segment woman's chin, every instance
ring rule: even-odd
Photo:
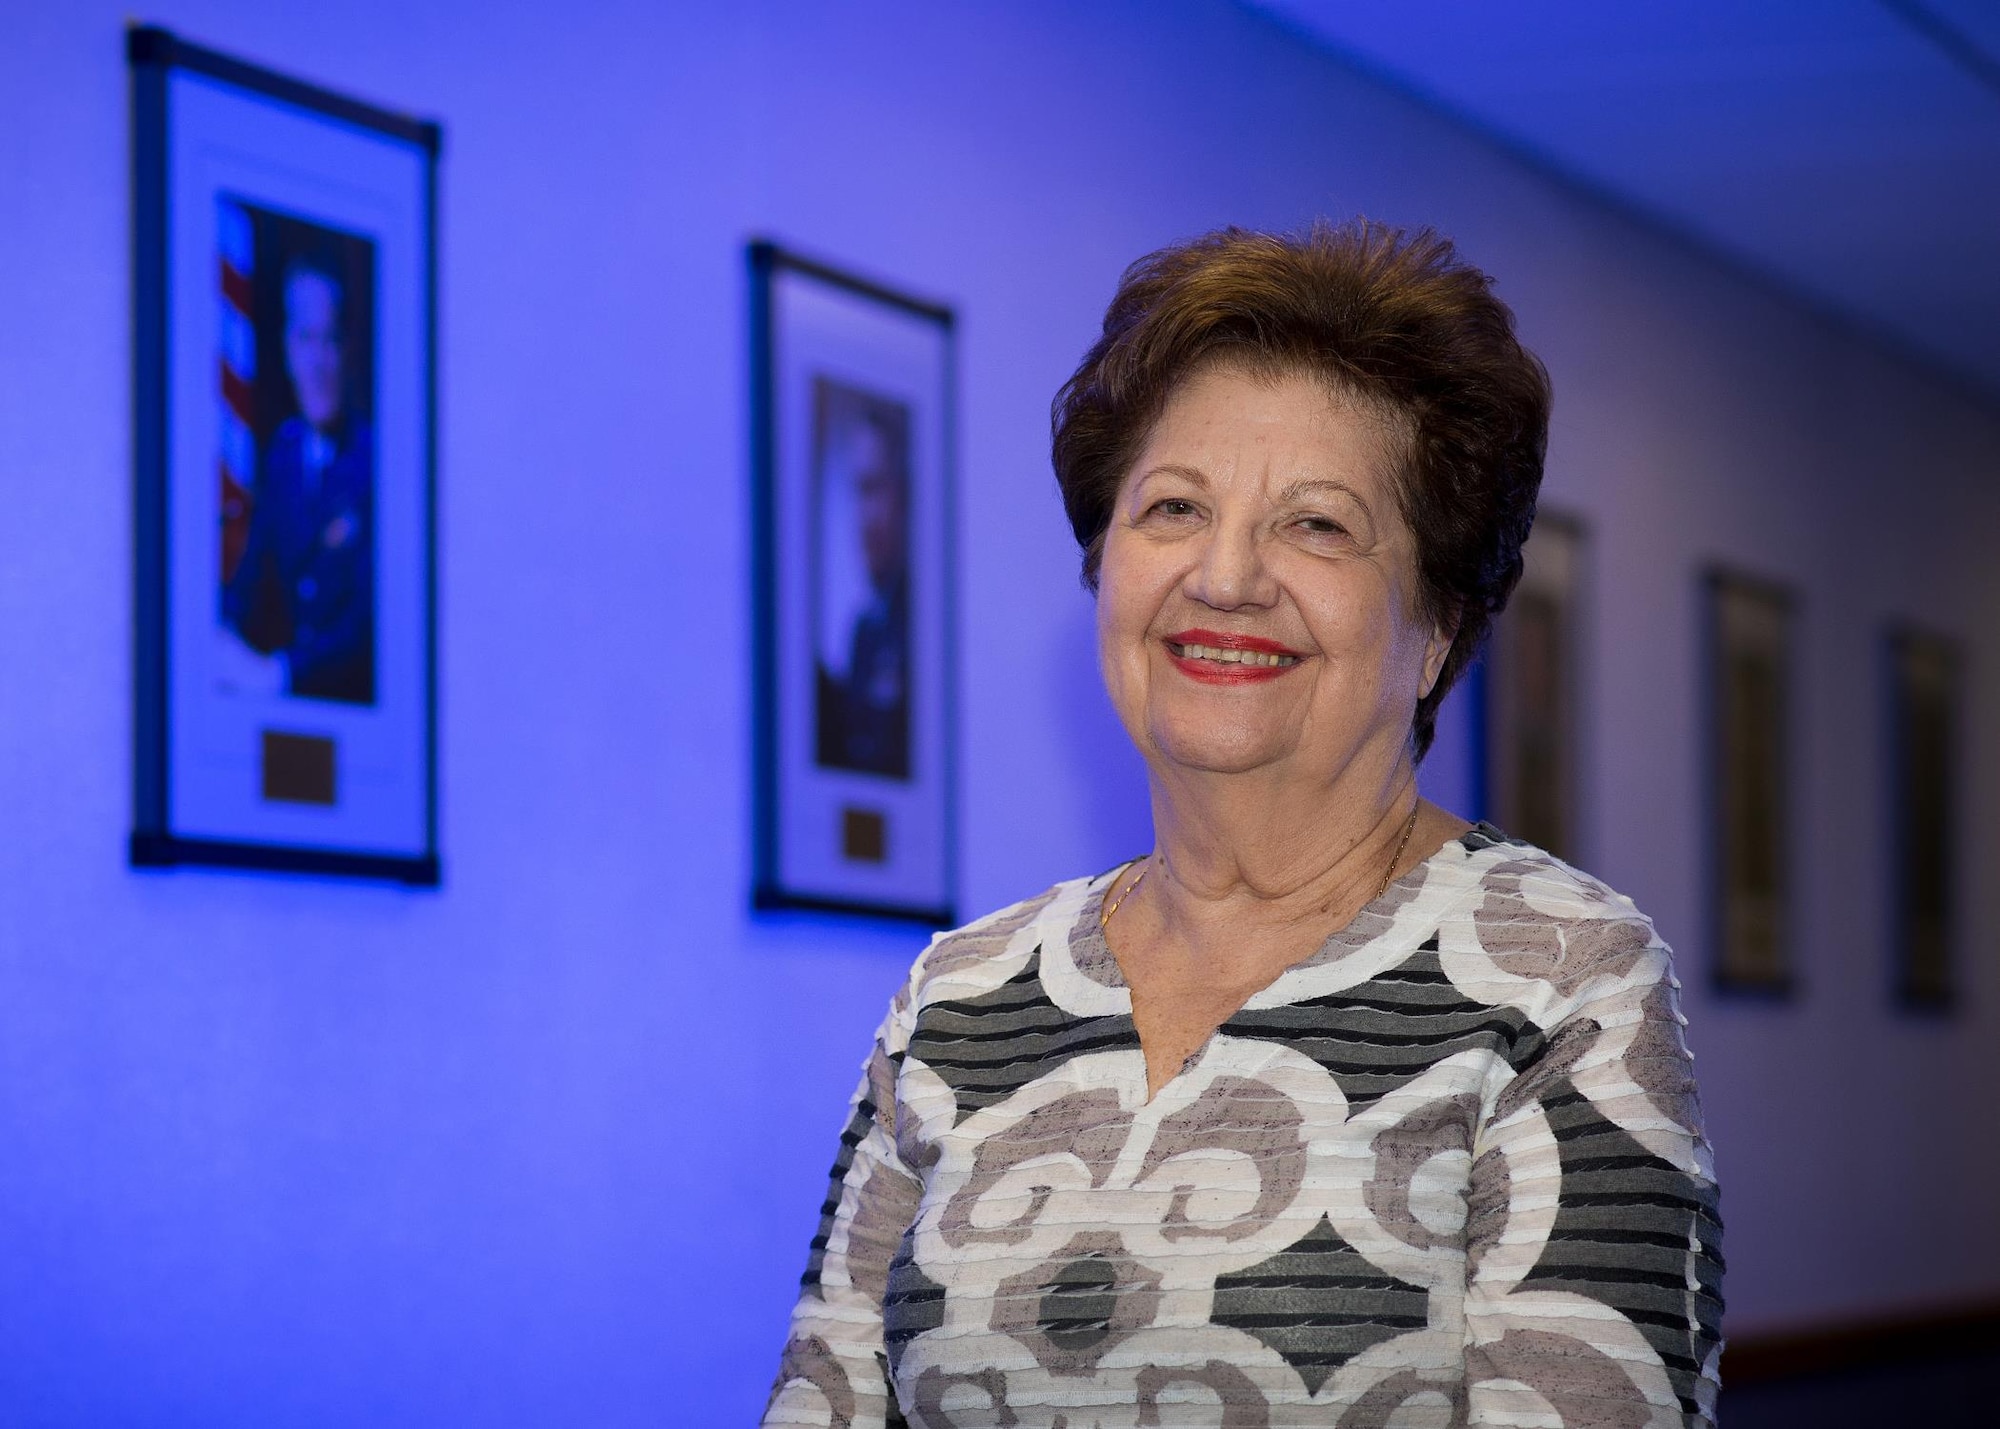
[[[1153,731],[1152,754],[1167,767],[1185,771],[1221,774],[1249,773],[1281,762],[1290,751],[1290,743],[1247,731],[1229,732],[1208,729],[1197,732]]]

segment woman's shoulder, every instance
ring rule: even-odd
[[[1477,869],[1477,894],[1463,905],[1460,936],[1503,973],[1549,983],[1559,992],[1572,991],[1604,974],[1625,977],[1638,973],[1670,979],[1670,954],[1648,918],[1627,895],[1537,846],[1508,836],[1489,824],[1480,824],[1461,839]]]
[[[1109,875],[1099,874],[1066,880],[959,927],[938,933],[916,964],[912,990],[920,1004],[979,995],[1023,974],[1050,938],[1067,939],[1085,905],[1098,897]]]
[[[1458,840],[1479,865],[1478,882],[1486,896],[1543,907],[1552,916],[1591,918],[1628,918],[1643,917],[1630,897],[1614,890],[1604,881],[1530,842],[1510,836],[1489,822],[1478,823]]]

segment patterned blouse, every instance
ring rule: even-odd
[[[1668,950],[1629,900],[1544,853],[1481,824],[1394,883],[1321,948],[1250,998],[1152,1099],[1124,980],[1102,937],[1098,912],[1111,875],[1071,882],[933,941],[890,1006],[854,1101],[764,1425],[1077,1428],[1088,1426],[1684,1426],[1713,1424],[1720,1342],[1721,1222]]]

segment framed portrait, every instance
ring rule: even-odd
[[[1953,1002],[1954,884],[1957,821],[1954,799],[1961,657],[1957,643],[1948,637],[1906,626],[1891,630],[1887,642],[1890,691],[1891,844],[1894,874],[1893,912],[1896,991],[1903,1002],[1914,1007],[1945,1010]]]
[[[1792,989],[1789,816],[1791,739],[1793,598],[1783,586],[1727,571],[1711,569],[1705,580],[1708,880],[1715,983],[1726,990],[1784,995]]]
[[[1569,861],[1579,860],[1578,827],[1579,654],[1586,544],[1582,523],[1558,513],[1541,511],[1522,550],[1524,573],[1507,606],[1494,622],[1485,659],[1486,765],[1487,816],[1507,832]]]
[[[846,274],[763,241],[751,245],[756,496],[756,907],[857,912],[947,926],[955,921],[953,574],[954,321],[949,309]]]
[[[436,747],[435,449],[435,217],[439,127],[358,103],[195,46],[160,28],[128,30],[134,125],[136,561],[136,809],[129,856],[136,865],[206,863],[438,882]]]

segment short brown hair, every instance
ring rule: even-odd
[[[1397,486],[1402,513],[1415,535],[1421,613],[1455,635],[1437,682],[1416,708],[1411,734],[1419,761],[1432,743],[1437,707],[1474,657],[1521,574],[1520,549],[1531,528],[1544,460],[1551,395],[1546,370],[1515,336],[1513,314],[1492,292],[1490,278],[1461,260],[1450,241],[1428,229],[1411,233],[1360,220],[1336,227],[1323,221],[1297,237],[1228,228],[1149,254],[1126,269],[1104,318],[1102,334],[1052,403],[1052,456],[1066,511],[1083,556],[1084,581],[1094,591],[1116,495],[1169,397],[1197,367],[1212,361],[1240,362],[1261,373],[1303,372],[1387,415],[1405,436]]]

